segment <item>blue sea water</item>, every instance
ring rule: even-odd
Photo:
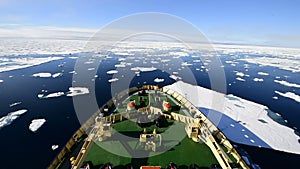
[[[114,65],[120,62],[115,58],[104,59],[100,61],[96,60],[93,64],[83,65],[85,69],[89,67],[94,67],[100,63],[97,73],[98,77],[94,79],[93,75],[85,75],[92,81],[88,82],[72,82],[73,74],[68,73],[74,70],[76,59],[67,58],[23,69],[0,73],[0,79],[5,80],[0,85],[0,117],[7,115],[10,112],[21,109],[28,109],[28,111],[10,124],[0,129],[1,147],[2,154],[0,160],[1,164],[1,168],[24,168],[39,169],[47,167],[73,134],[80,126],[78,119],[73,106],[73,101],[71,97],[63,96],[56,98],[40,99],[36,96],[44,90],[46,90],[50,93],[62,91],[67,91],[73,84],[82,86],[86,83],[95,83],[95,93],[99,107],[109,100],[113,94],[127,87],[134,86],[141,86],[145,84],[156,84],[160,86],[164,86],[176,82],[169,77],[168,71],[174,71],[178,72],[183,81],[193,83],[205,87],[210,88],[210,82],[207,72],[197,70],[201,64],[201,62],[188,67],[183,67],[178,63],[169,62],[168,65],[160,63],[154,66],[162,69],[149,72],[141,72],[139,76],[134,76],[134,72],[129,69],[139,63],[136,63],[125,68],[118,68],[119,73],[115,75],[108,75],[105,73],[109,70],[115,69]],[[299,103],[293,100],[279,96],[278,100],[271,98],[275,95],[274,90],[284,92],[291,91],[291,88],[283,86],[274,82],[275,77],[279,76],[290,82],[296,83],[300,77],[299,73],[294,73],[276,68],[270,67],[260,67],[254,64],[249,64],[248,72],[244,70],[244,61],[240,61],[235,67],[224,63],[227,83],[227,93],[268,106],[272,111],[280,113],[284,119],[288,120],[287,126],[300,128]],[[244,149],[250,156],[254,162],[258,164],[261,168],[297,168],[300,159],[300,155],[296,155],[263,148],[258,148],[236,144],[240,148]],[[38,118],[46,118],[46,123],[34,133],[27,128],[32,120]],[[48,72],[55,73],[62,72],[63,76],[55,78],[42,78],[32,77],[33,73]],[[242,77],[247,81],[243,82],[236,80],[236,71],[243,72],[251,77]],[[117,84],[125,83],[128,76],[132,77],[129,86],[118,86]],[[196,82],[191,81],[190,73],[187,73],[188,68],[193,72]],[[157,77],[165,79],[163,83],[157,83],[152,81]],[[86,118],[97,110],[87,108]],[[265,79],[263,82],[255,82],[251,79],[258,77]],[[271,75],[267,76],[256,75],[259,71],[263,72],[267,72]],[[107,81],[113,77],[120,79],[112,84]],[[58,149],[53,151],[50,147],[54,144],[60,145]],[[21,101],[22,103],[13,107],[8,106],[12,103]],[[300,94],[300,89],[293,87],[292,92]],[[221,61],[232,60],[227,56],[223,56]],[[182,61],[192,61],[192,58],[186,56]],[[148,62],[144,64],[145,67],[154,65]],[[89,97],[89,95],[75,97]],[[59,67],[60,63],[65,66]],[[273,159],[271,164],[270,159]]]

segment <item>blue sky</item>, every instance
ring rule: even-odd
[[[182,18],[193,24],[207,36],[212,42],[223,42],[277,46],[300,47],[300,9],[300,1],[296,0],[292,1],[288,0],[247,0],[249,1],[235,0],[186,1],[168,0],[91,0],[46,0],[42,1],[28,0],[0,0],[0,29],[4,30],[28,27],[32,28],[37,27],[79,28],[86,29],[99,29],[112,21],[124,16],[141,12],[160,12],[172,14]]]

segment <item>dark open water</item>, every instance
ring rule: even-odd
[[[16,169],[21,168],[42,169],[47,167],[73,134],[80,126],[74,111],[72,98],[64,96],[57,98],[40,99],[36,96],[43,90],[48,90],[48,93],[63,91],[67,91],[72,84],[72,74],[67,73],[74,70],[75,59],[66,58],[64,59],[28,68],[0,73],[0,79],[5,80],[0,85],[0,117],[7,115],[10,112],[24,108],[28,109],[28,112],[22,115],[8,126],[4,127],[0,130],[1,158],[0,157],[1,168],[5,169],[12,168]],[[281,77],[288,76],[287,81],[297,83],[297,79],[300,79],[299,73],[293,73],[275,68],[267,67],[261,67],[251,64],[248,72],[244,72],[243,61],[235,66],[225,65],[227,84],[231,83],[232,85],[228,87],[228,92],[243,98],[263,104],[267,106],[272,110],[281,114],[283,118],[288,120],[288,126],[300,128],[300,122],[299,103],[293,100],[281,97],[277,100],[272,99],[275,89],[284,92],[292,89],[273,82],[276,75]],[[236,144],[241,148],[247,151],[254,162],[258,164],[261,168],[299,168],[300,155],[295,155],[272,150],[252,147]],[[113,76],[105,74],[108,70],[115,69],[114,64],[119,62],[113,58],[102,61],[98,70],[98,77],[95,81],[97,101],[100,106],[110,99],[111,95],[111,90],[110,83],[106,82]],[[161,86],[171,84],[176,81],[169,78],[169,74],[160,70],[149,72],[142,72],[140,77],[133,77],[130,86],[140,86],[144,84],[158,84]],[[198,85],[206,87],[210,87],[209,79],[207,73],[196,70],[196,66],[190,66],[190,68],[195,75]],[[35,134],[28,129],[31,120],[39,118],[45,118],[46,122]],[[177,71],[184,81],[190,82],[190,78],[185,73],[186,68],[182,68],[174,63],[169,63],[170,71]],[[63,71],[63,76],[56,78],[37,78],[31,76],[35,73],[46,72],[56,73]],[[114,75],[120,80],[115,83],[122,83],[122,78],[126,79],[126,74],[135,73],[127,68],[120,68],[118,74]],[[245,83],[235,80],[236,76],[234,70],[241,71],[250,75],[250,77],[245,77]],[[152,82],[157,77],[164,78],[165,82],[159,83]],[[264,79],[264,82],[255,82],[251,79],[255,77],[260,77]],[[260,76],[256,74],[260,71],[269,72],[269,76]],[[23,103],[13,107],[9,107],[9,104],[20,101]],[[54,144],[58,144],[59,148],[54,151],[50,147]],[[300,94],[300,90],[293,88],[293,92]],[[65,62],[64,67],[58,67],[58,65]],[[191,58],[182,58],[189,62]],[[223,59],[230,60],[230,58],[224,57]],[[94,113],[92,110],[86,114]],[[91,63],[88,67],[94,67]],[[160,64],[154,66],[159,67]]]

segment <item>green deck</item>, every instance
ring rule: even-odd
[[[163,128],[157,128],[157,133],[163,133],[162,136],[163,144],[165,148],[170,150],[163,152],[154,152],[150,151],[146,152],[146,150],[142,149],[138,146],[139,144],[139,136],[144,130],[138,126],[137,126],[135,122],[130,120],[119,122],[113,125],[113,128],[120,133],[131,137],[134,140],[122,141],[114,139],[114,135],[110,138],[99,144],[104,145],[109,145],[113,143],[113,146],[111,146],[110,152],[107,151],[96,144],[93,144],[86,157],[84,161],[91,161],[94,166],[99,166],[108,162],[112,163],[114,167],[115,166],[124,165],[131,163],[134,167],[138,167],[142,165],[153,165],[160,166],[164,167],[171,162],[175,163],[179,166],[188,166],[194,163],[202,167],[208,167],[212,164],[218,163],[210,149],[203,143],[195,143],[190,139],[185,136],[184,125],[185,124],[181,123],[175,122],[171,120],[168,121],[170,124],[173,123],[171,126]],[[131,158],[130,153],[133,151],[141,151],[144,153],[148,153],[149,157],[143,158]],[[127,154],[128,157],[124,157],[111,153],[115,151],[122,152],[123,154]],[[154,130],[154,126],[147,127],[147,132],[150,133]]]
[[[125,165],[131,164],[134,169],[137,169],[144,165],[151,166],[160,166],[164,169],[170,162],[174,162],[180,169],[188,169],[191,164],[197,164],[202,169],[207,169],[214,164],[219,164],[209,147],[204,143],[196,143],[189,138],[188,137],[185,130],[186,124],[169,118],[173,118],[177,119],[177,116],[170,116],[171,111],[172,112],[191,117],[191,115],[188,109],[171,96],[158,91],[148,91],[143,93],[139,92],[135,93],[118,104],[117,108],[109,112],[114,114],[123,113],[122,117],[128,117],[127,112],[131,114],[129,117],[135,119],[130,119],[128,120],[120,117],[120,115],[114,115],[111,121],[111,117],[103,119],[106,121],[110,121],[114,123],[112,125],[113,131],[106,127],[104,133],[100,134],[103,130],[98,131],[98,123],[95,128],[98,133],[95,138],[99,140],[86,145],[82,150],[86,149],[87,151],[83,154],[84,159],[79,158],[80,162],[79,161],[80,166],[84,162],[88,162],[92,165],[92,169],[97,169],[107,163],[111,163],[113,165],[113,169],[124,169]],[[162,110],[163,100],[169,102],[173,109],[167,112]],[[137,119],[145,122],[145,118],[153,122],[144,124],[148,126],[145,129],[136,124]],[[136,110],[127,111],[127,104],[134,100],[136,104]],[[157,117],[157,112],[159,115],[162,111],[163,115],[158,119],[159,126],[164,126],[166,127],[159,128],[154,125],[154,117]],[[141,143],[140,140],[140,135],[146,131],[147,134],[153,134],[154,128],[157,134],[141,138]],[[230,159],[236,164],[236,159],[230,154],[225,154],[223,158]],[[223,153],[227,152],[227,148],[220,144]],[[156,150],[152,149],[151,145],[156,145]],[[140,104],[140,100],[143,100],[143,104]],[[148,106],[152,106],[149,112]],[[162,117],[168,118],[164,120]],[[93,129],[91,133],[95,133]],[[141,116],[136,113],[141,113]],[[192,123],[184,120],[187,123]]]

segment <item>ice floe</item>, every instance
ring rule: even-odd
[[[53,75],[50,73],[36,73],[31,76],[36,77],[43,77],[43,78],[47,77],[51,77]]]
[[[118,61],[126,61],[126,58],[118,58]]]
[[[245,76],[245,74],[241,72],[237,72],[236,74],[237,76],[241,76],[241,77]]]
[[[172,75],[169,76],[170,78],[175,80],[178,81],[176,80],[181,80],[182,78],[178,76],[172,74]]]
[[[54,92],[56,93],[51,93],[46,95],[44,94],[38,94],[38,98],[43,99],[48,98],[52,98],[59,97],[64,95],[64,92]]]
[[[279,95],[284,97],[289,98],[298,102],[300,102],[300,96],[292,92],[288,92],[284,93],[277,91],[274,92]]]
[[[4,64],[0,65],[0,72],[4,72],[13,70],[27,68],[29,67],[38,65],[56,60],[59,60],[64,58],[62,57],[25,57],[17,56],[19,57],[14,57],[10,58],[2,57],[0,58],[0,62],[5,63],[9,63],[6,65]]]
[[[43,36],[48,38],[33,38],[32,37],[33,30],[29,28],[26,32],[26,30],[18,31],[17,36],[18,38],[2,38],[0,42],[0,56],[5,56],[12,55],[16,56],[21,55],[40,54],[51,55],[68,54],[73,53],[77,53],[81,52],[87,42],[84,40],[72,40],[69,38],[63,38],[68,40],[58,39],[54,39],[52,33],[49,32],[49,30],[41,30],[35,31],[37,37]],[[15,37],[16,33],[9,32],[11,33],[4,35],[7,36],[11,35]],[[77,32],[78,34],[82,34],[82,32]],[[19,38],[20,36],[23,38]],[[66,33],[61,33],[64,34]]]
[[[268,76],[269,74],[270,73],[263,72],[259,72],[256,74],[264,76]]]
[[[33,131],[31,132],[35,132],[47,121],[44,119],[36,119],[32,120],[30,125],[29,126],[29,130]]]
[[[22,103],[23,102],[13,102],[15,103],[11,103],[9,106],[9,107],[13,107],[18,105]]]
[[[293,72],[300,72],[300,70],[299,63],[300,63],[299,59],[296,60],[287,58],[271,57],[252,57],[254,58],[249,58],[239,59],[245,61],[246,61],[250,63],[257,64],[263,66],[269,66],[276,67],[281,69],[286,70]]]
[[[130,69],[133,71],[147,72],[158,70],[156,69],[158,68],[152,67],[135,67]]]
[[[263,82],[264,80],[260,78],[254,78],[253,81],[258,82]]]
[[[89,93],[89,89],[85,87],[69,87],[69,90],[66,94],[66,96],[72,97],[75,96],[87,94]]]
[[[111,78],[113,79],[109,79],[108,82],[111,82],[109,83],[115,82],[119,80],[118,78]]]
[[[240,81],[244,81],[246,80],[240,77],[237,77],[236,80]]]
[[[215,125],[219,125],[223,123],[223,127],[218,129],[221,129],[230,140],[243,144],[261,147],[271,148],[282,151],[300,154],[299,136],[295,134],[294,129],[288,127],[275,122],[267,113],[271,111],[266,106],[231,95],[227,95],[210,90],[199,86],[196,86],[180,81],[165,87],[178,92],[183,96],[187,97],[190,102],[197,107],[201,107],[220,112],[220,114],[223,120],[219,121],[213,119],[214,113],[208,114],[208,118],[216,122]],[[235,127],[227,128],[226,125],[234,124],[231,120],[235,121]],[[241,138],[241,131],[250,138]],[[298,96],[298,101],[300,101],[300,96]],[[226,117],[228,121],[228,124],[226,124]],[[259,120],[263,118],[263,122]]]
[[[110,70],[106,72],[108,73],[106,74],[115,74],[119,72],[116,70]]]
[[[193,64],[186,62],[184,62],[180,65],[183,66],[192,66]]]
[[[95,62],[91,61],[88,61],[84,62],[84,64],[93,64]]]
[[[124,64],[116,64],[115,67],[117,68],[121,68],[122,67],[123,68],[127,66]]]
[[[274,80],[274,82],[278,83],[285,86],[290,87],[300,88],[300,85],[295,83],[291,83],[283,80]]]
[[[55,150],[60,146],[56,145],[52,145],[51,148],[53,150]]]
[[[73,74],[77,74],[75,70],[71,71],[68,73]]]
[[[58,67],[63,67],[64,66],[66,62],[59,64]]]
[[[236,72],[236,76],[245,77],[249,77],[251,76],[242,72],[235,71],[233,72]]]
[[[136,76],[140,76],[140,72],[138,70],[136,73],[135,71]]]
[[[57,93],[52,93],[47,95],[46,97],[48,98],[59,97],[64,95],[64,92],[55,92]]]
[[[160,62],[156,61],[151,61],[152,64],[158,64]]]
[[[164,79],[162,78],[156,78],[155,77],[154,82],[159,83],[164,82]]]
[[[22,110],[18,110],[13,112],[8,113],[7,115],[0,118],[0,129],[6,126],[11,124],[12,122],[23,114],[27,112],[29,110],[25,109],[20,109]]]
[[[234,66],[239,63],[235,61],[226,60],[228,61],[225,61],[225,63],[230,64],[233,66],[234,64]]]
[[[161,62],[164,63],[172,61],[169,59],[162,59]]]
[[[132,55],[131,53],[125,52],[116,52],[113,54],[121,56],[125,56]]]
[[[55,78],[59,77],[63,75],[63,73],[55,73],[51,75],[53,76],[51,77]]]
[[[39,72],[41,73],[36,73],[32,75],[33,77],[48,78],[50,77],[55,78],[59,77],[63,75],[64,74],[60,72],[52,74],[48,72]]]
[[[244,68],[247,69],[249,68],[249,64],[244,64]]]
[[[38,94],[38,96],[37,94],[38,98],[43,99],[44,98],[44,94]]]
[[[189,54],[185,52],[169,52],[170,57],[171,56],[180,57],[189,56]]]

